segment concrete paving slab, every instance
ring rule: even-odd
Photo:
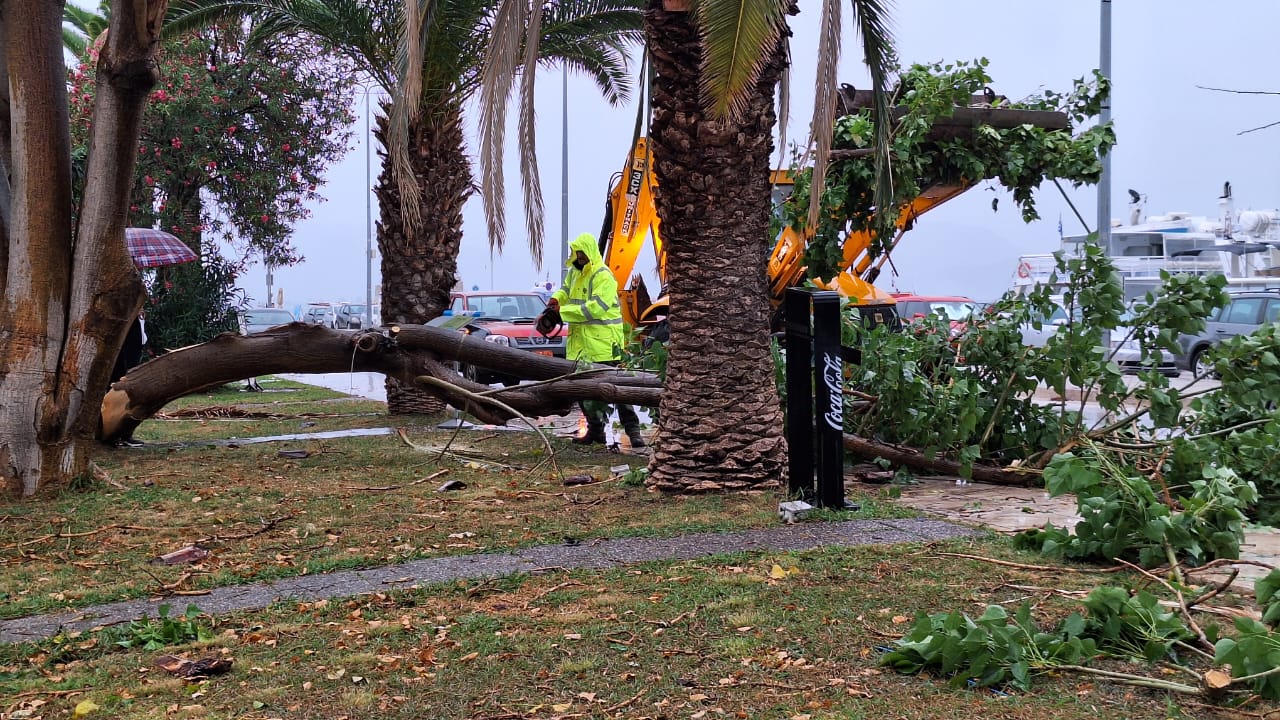
[[[1009,534],[1042,527],[1049,523],[1061,528],[1073,528],[1081,519],[1076,510],[1076,499],[1074,495],[1051,497],[1041,488],[1017,488],[980,484],[956,485],[954,478],[936,477],[921,477],[916,484],[902,488],[900,503],[946,520]],[[1280,528],[1253,527],[1246,529],[1241,546],[1240,559],[1280,566]],[[1253,582],[1270,572],[1266,568],[1250,565],[1238,565],[1240,573],[1233,587],[1242,591],[1251,591]],[[1207,577],[1223,580],[1230,570],[1219,573],[1209,573]]]

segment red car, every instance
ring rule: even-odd
[[[488,341],[544,355],[564,358],[566,354],[566,339],[567,327],[562,327],[550,337],[544,337],[535,330],[535,321],[547,304],[540,295],[531,291],[489,291],[481,292],[453,291],[451,305],[444,316],[431,324],[442,324],[463,329]],[[498,382],[508,385],[518,384],[519,378],[469,365],[462,365],[458,370],[470,379],[483,384]]]
[[[941,296],[919,295],[908,293],[892,293],[899,317],[904,324],[918,322],[931,315],[947,319],[950,323],[952,335],[958,335],[967,326],[967,322],[980,305],[969,298],[961,296]]]

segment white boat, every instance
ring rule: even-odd
[[[1219,218],[1194,216],[1187,212],[1175,212],[1143,218],[1145,197],[1131,189],[1129,224],[1114,221],[1106,249],[1123,281],[1126,299],[1140,297],[1160,284],[1160,273],[1204,275],[1221,274],[1227,278],[1228,290],[1251,290],[1280,287],[1280,210],[1247,210],[1237,213],[1233,207],[1229,183],[1225,183],[1223,196],[1219,198]],[[1020,256],[1012,284],[1015,292],[1020,293],[1038,285],[1049,284],[1056,266],[1053,254],[1033,254]],[[1068,257],[1079,256],[1087,239],[1084,235],[1062,237],[1060,250]]]

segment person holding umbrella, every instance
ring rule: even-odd
[[[167,232],[148,228],[126,228],[125,235],[127,247],[135,266],[140,270],[185,263],[198,259],[196,253],[177,237]],[[110,384],[114,385],[142,360],[143,349],[147,341],[144,315],[140,312],[130,326],[111,372]],[[127,435],[119,441],[121,445],[136,447],[143,444]]]

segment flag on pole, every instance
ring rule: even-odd
[[[1060,213],[1058,224],[1058,228],[1060,239],[1060,241],[1063,237],[1063,230],[1062,217]]]

